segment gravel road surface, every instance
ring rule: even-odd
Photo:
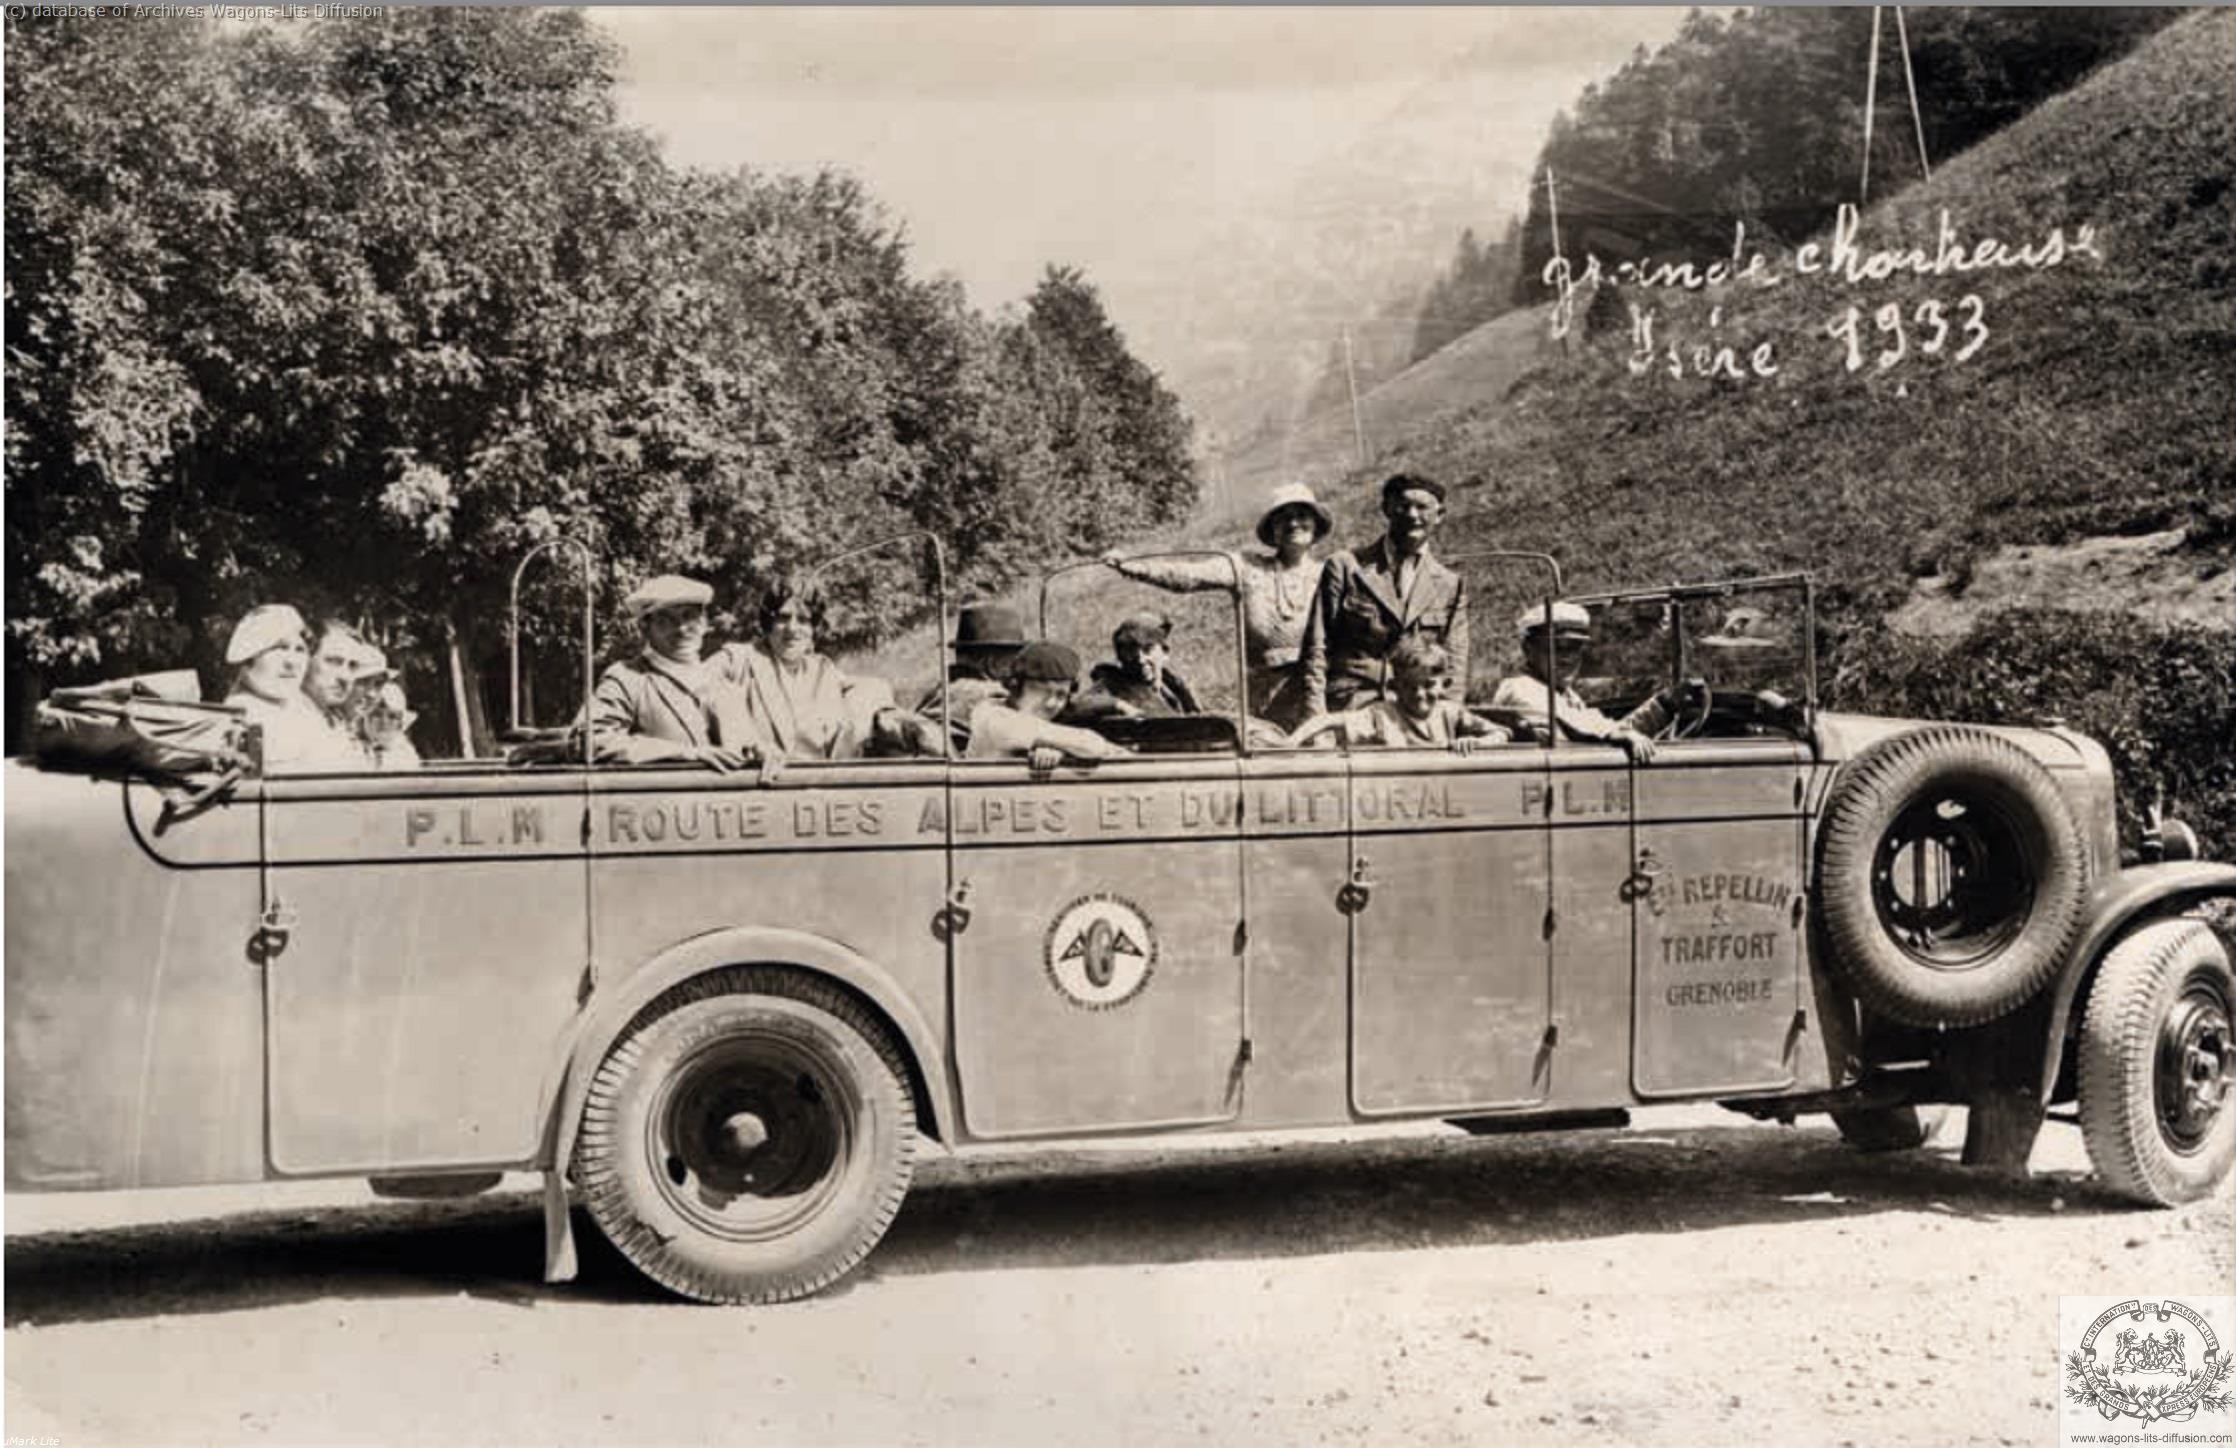
[[[540,1284],[540,1220],[529,1177],[469,1202],[380,1204],[356,1184],[8,1200],[5,1315],[7,1435],[94,1444],[1231,1444],[2043,1444],[2056,1441],[2058,1295],[2236,1292],[2236,1215],[2229,1192],[2179,1211],[2134,1211],[2095,1190],[2074,1127],[2052,1124],[2023,1183],[1960,1169],[1949,1125],[1922,1152],[1864,1158],[1819,1124],[1787,1130],[1688,1108],[1640,1113],[1631,1129],[1477,1140],[1442,1130],[928,1159],[892,1233],[860,1272],[816,1300],[767,1310],[682,1305],[641,1283],[580,1218],[585,1274],[568,1287]]]

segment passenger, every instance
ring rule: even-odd
[[[1092,760],[1126,756],[1131,751],[1086,729],[1053,722],[1072,697],[1080,662],[1075,652],[1060,644],[1042,641],[1023,646],[1009,665],[1006,698],[983,700],[971,713],[968,758],[1027,757],[1034,772],[1046,773],[1066,758]]]
[[[1594,635],[1591,614],[1580,605],[1563,601],[1526,607],[1515,619],[1526,673],[1501,679],[1489,708],[1532,721],[1545,721],[1556,699],[1558,725],[1565,738],[1618,744],[1635,764],[1650,763],[1656,751],[1650,737],[1670,723],[1678,690],[1663,690],[1618,721],[1590,706],[1571,686]]]
[[[1021,616],[1013,606],[997,602],[966,604],[959,612],[953,646],[955,657],[944,689],[936,684],[920,699],[917,714],[937,722],[945,699],[957,753],[968,750],[970,717],[981,703],[1006,700],[1007,694],[1003,681],[1012,662],[1026,645]]]
[[[1300,666],[1301,648],[1324,565],[1311,551],[1330,531],[1333,522],[1308,485],[1297,483],[1276,488],[1256,527],[1256,536],[1272,553],[1228,552],[1228,563],[1206,558],[1128,560],[1112,552],[1102,560],[1124,577],[1173,591],[1232,590],[1239,580],[1244,618],[1247,712],[1289,731],[1307,718],[1305,693]]]
[[[1403,637],[1420,636],[1444,646],[1453,662],[1455,695],[1464,698],[1469,646],[1467,590],[1458,575],[1430,555],[1430,542],[1443,517],[1446,488],[1433,479],[1399,472],[1382,484],[1382,505],[1388,526],[1384,535],[1363,549],[1338,551],[1326,563],[1301,649],[1305,702],[1311,715],[1355,708],[1385,695],[1388,655]]]
[[[599,762],[636,764],[692,760],[722,771],[740,768],[767,757],[746,710],[742,690],[727,682],[701,658],[712,591],[706,583],[672,574],[650,579],[628,595],[624,604],[641,633],[644,646],[636,658],[611,663],[599,678],[591,702],[589,724],[594,758]]]
[[[329,723],[355,743],[363,755],[362,766],[376,770],[413,769],[422,763],[416,750],[403,732],[413,717],[403,705],[401,690],[393,684],[384,653],[345,622],[330,619],[322,628],[305,677],[304,692],[324,714]],[[396,703],[392,709],[375,699],[383,688],[396,690]]]
[[[1113,646],[1118,662],[1097,664],[1090,673],[1090,690],[1074,699],[1063,717],[1069,722],[1111,717],[1169,717],[1202,712],[1189,686],[1167,667],[1171,621],[1162,614],[1150,610],[1124,619],[1113,633]]]
[[[1390,695],[1354,710],[1311,720],[1290,737],[1291,747],[1304,747],[1329,734],[1341,733],[1349,746],[1409,748],[1447,747],[1460,754],[1470,754],[1479,742],[1504,743],[1512,737],[1507,729],[1469,710],[1448,693],[1453,682],[1450,654],[1440,645],[1416,636],[1401,641],[1389,656]]]
[[[888,684],[879,678],[850,676],[814,647],[823,622],[824,599],[791,583],[779,583],[765,591],[758,606],[759,642],[726,644],[714,657],[714,668],[724,680],[742,689],[747,713],[758,737],[789,759],[855,759],[865,754],[941,754],[938,723],[899,710]]]
[[[224,661],[235,668],[232,690],[223,702],[241,708],[262,733],[262,762],[265,773],[347,771],[366,767],[364,757],[351,740],[303,691],[309,657],[308,630],[299,612],[288,604],[266,604],[250,609],[234,627],[228,642]]]

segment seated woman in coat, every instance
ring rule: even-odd
[[[772,750],[791,760],[844,760],[871,754],[940,754],[938,723],[897,708],[889,683],[879,678],[849,675],[814,647],[825,620],[822,596],[787,580],[765,590],[757,609],[758,637],[755,641],[725,645],[711,661],[718,676],[742,690],[747,717]]]
[[[232,690],[223,702],[240,709],[262,732],[262,764],[265,773],[360,771],[372,766],[353,738],[334,724],[303,690],[310,657],[308,628],[298,610],[287,604],[264,604],[254,607],[239,620],[229,638],[224,661],[235,669]]]

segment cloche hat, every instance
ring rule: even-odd
[[[1269,548],[1277,546],[1273,533],[1276,522],[1284,512],[1298,507],[1309,511],[1315,520],[1315,543],[1332,530],[1332,518],[1307,483],[1290,483],[1276,488],[1270,496],[1256,528],[1256,537]]]

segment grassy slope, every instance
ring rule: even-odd
[[[1491,540],[1560,552],[1585,586],[1791,567],[1816,568],[1850,606],[1882,611],[1908,592],[1908,574],[1994,544],[2173,526],[2216,508],[2224,548],[2236,483],[2236,233],[2236,14],[2202,14],[1864,215],[1867,245],[1930,244],[1943,205],[1964,235],[2032,240],[2052,225],[2095,224],[2106,262],[1963,278],[1905,279],[1839,290],[1805,281],[1713,299],[1658,293],[1651,298],[1691,333],[1710,299],[1724,302],[1727,333],[1777,339],[1783,372],[1770,383],[1726,384],[1627,375],[1622,335],[1604,338],[1580,358],[1532,373],[1503,405],[1486,405],[1414,437],[1396,457],[1464,484],[1454,547]],[[1883,373],[1846,374],[1822,323],[1847,302],[1953,300],[1969,288],[1983,297],[1992,340],[1967,364],[1920,358]]]
[[[1562,358],[1531,346],[1512,316],[1491,324],[1370,396],[1369,426],[1383,451],[1367,469],[1302,473],[1337,494],[1340,542],[1372,537],[1371,482],[1398,465],[1430,472],[1456,487],[1445,551],[1528,546],[1559,554],[1578,589],[1808,568],[1825,584],[1833,700],[1848,707],[1984,719],[2063,714],[2111,742],[2130,795],[2160,784],[2213,834],[2220,855],[2236,854],[2235,633],[2134,627],[2060,614],[1998,620],[1955,645],[1903,642],[1878,626],[1924,572],[1965,576],[1969,560],[1996,546],[2186,526],[2199,568],[2227,567],[2236,545],[2236,12],[2200,13],[1864,215],[1865,246],[1931,245],[1942,206],[1964,237],[2033,243],[2052,226],[2094,225],[2104,263],[1837,287],[1800,279],[1766,292],[1738,286],[1717,297],[1628,291],[1688,333],[1703,332],[1707,306],[1721,303],[1728,336],[1776,339],[1782,372],[1774,381],[1737,384],[1630,376],[1620,329]],[[1823,324],[1846,303],[1954,301],[1968,289],[1981,295],[1993,336],[1968,363],[1916,357],[1887,372],[1847,373]],[[2148,681],[2090,687],[2129,669]]]

